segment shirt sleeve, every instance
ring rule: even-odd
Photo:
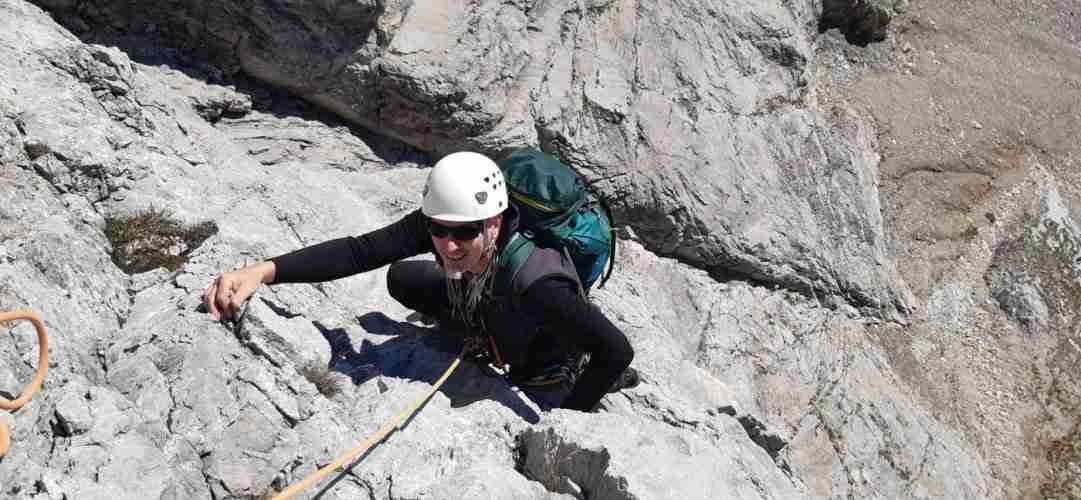
[[[339,238],[314,245],[270,259],[276,266],[274,283],[308,283],[329,281],[373,270],[399,260],[435,250],[426,229],[426,221],[419,209],[408,214],[400,220],[382,228],[360,236]]]
[[[630,364],[634,355],[633,349],[626,337],[597,307],[582,299],[578,292],[578,285],[571,280],[561,277],[539,279],[525,291],[521,301],[521,308],[534,318],[543,318],[546,329],[582,351],[590,354],[590,362],[561,406],[565,408],[583,411],[591,411]]]

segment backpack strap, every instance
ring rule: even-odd
[[[608,205],[603,199],[598,197],[597,201],[604,211],[608,219],[609,227],[611,234],[611,241],[608,268],[605,274],[597,288],[603,288],[613,272],[615,266],[617,243],[617,236],[615,228],[616,224],[611,214],[611,211]]]
[[[497,267],[494,287],[497,293],[514,294],[513,284],[517,275],[536,246],[530,239],[516,232],[510,241],[497,257]],[[512,298],[517,302],[517,296]]]

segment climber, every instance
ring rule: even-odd
[[[516,235],[520,213],[509,201],[500,166],[479,153],[459,152],[444,156],[431,170],[424,189],[422,207],[394,223],[361,236],[333,239],[218,276],[203,294],[207,310],[214,318],[235,316],[242,304],[262,284],[323,282],[362,273],[390,264],[387,278],[389,294],[405,306],[437,320],[443,325],[465,331],[468,345],[510,365],[508,379],[545,410],[557,407],[586,411],[593,410],[605,394],[638,384],[638,375],[630,366],[634,352],[625,335],[585,298],[576,270],[564,253],[548,248],[533,249],[511,285],[495,285],[500,253]],[[402,260],[427,252],[434,252],[436,261]],[[589,356],[583,372],[578,365],[583,354]]]

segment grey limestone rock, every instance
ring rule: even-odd
[[[814,4],[706,6],[612,1],[587,3],[373,3],[261,3],[242,13],[225,4],[204,20],[184,1],[166,4],[179,21],[126,18],[107,2],[79,2],[78,15],[142,30],[191,30],[211,45],[233,41],[247,70],[265,76],[286,68],[278,82],[355,119],[376,111],[361,96],[381,96],[379,130],[437,150],[469,146],[495,151],[521,143],[539,142],[568,159],[616,203],[641,241],[621,240],[617,274],[591,297],[634,344],[642,385],[604,398],[600,413],[543,412],[487,367],[465,362],[415,416],[326,486],[320,498],[603,498],[1000,497],[1003,490],[964,428],[941,419],[902,380],[882,347],[881,321],[818,302],[820,292],[868,308],[905,301],[882,253],[875,185],[873,136],[856,114],[840,107],[818,114],[812,89],[799,84],[813,47]],[[458,341],[443,330],[416,325],[384,289],[385,269],[318,285],[282,285],[261,289],[238,324],[223,325],[197,310],[203,288],[221,271],[328,239],[370,231],[416,208],[430,157],[405,144],[300,114],[264,109],[204,114],[193,103],[248,102],[243,88],[213,87],[175,69],[141,64],[120,50],[80,42],[27,2],[0,2],[0,58],[14,65],[0,76],[0,306],[39,309],[51,331],[53,366],[43,392],[14,416],[14,452],[0,461],[0,495],[16,498],[255,498],[296,482],[372,435],[429,389],[458,352]],[[113,265],[102,229],[106,216],[152,205],[169,208],[185,221],[213,220],[220,228],[179,269],[128,276]],[[11,391],[32,372],[34,343],[25,325],[0,334],[0,390]],[[312,362],[332,372],[341,392],[327,397],[301,373]],[[333,77],[312,94],[295,82],[328,70]],[[700,42],[725,55],[716,66],[700,64]],[[258,21],[243,38],[234,31],[237,18]],[[715,280],[725,270],[749,280]]]
[[[580,498],[613,499],[662,498],[793,498],[803,494],[774,464],[767,454],[750,442],[740,425],[728,416],[717,417],[720,434],[713,439],[656,422],[631,425],[623,415],[585,416],[560,412],[544,425],[529,429],[518,436],[519,467],[527,477],[542,483],[550,490]],[[743,481],[743,477],[755,477],[753,481]],[[657,467],[656,463],[666,463],[665,468]]]
[[[1078,307],[1081,307],[1081,249],[1081,230],[1071,217],[1057,190],[1052,187],[1026,211],[1026,215],[1020,222],[1024,227],[1014,239],[1001,242],[995,249],[994,256],[985,276],[992,295],[1007,314],[1030,330],[1050,327],[1068,328],[1075,323]]]
[[[606,289],[597,291],[598,299],[629,333],[638,352],[635,363],[647,378],[643,386],[609,402],[611,411],[632,413],[708,435],[716,434],[714,416],[725,414],[768,456],[775,455],[779,469],[790,470],[810,497],[851,496],[870,498],[929,496],[978,497],[993,495],[986,465],[975,450],[967,447],[959,434],[934,418],[917,397],[900,383],[867,324],[793,292],[763,288],[740,282],[714,283],[703,272],[690,270],[671,260],[656,260],[637,245],[623,244],[623,267]],[[687,364],[704,371],[697,384],[688,384],[677,373],[688,370]]]
[[[523,145],[541,146],[574,166],[654,252],[678,258],[720,276],[735,276],[812,294],[831,294],[874,315],[909,310],[912,297],[885,257],[870,134],[858,116],[836,104],[821,105],[809,77],[819,13],[844,10],[844,18],[880,34],[880,2],[852,2],[847,10],[806,0],[782,3],[615,1],[473,2],[435,1],[247,3],[225,2],[209,9],[201,2],[178,0],[154,5],[114,0],[93,0],[71,7],[49,5],[62,15],[81,16],[104,32],[141,32],[138,26],[153,24],[157,41],[190,52],[210,52],[223,68],[238,68],[357,123],[437,154],[469,147],[497,155]]]
[[[1007,273],[995,277],[997,283],[993,283],[993,296],[1000,306],[1009,316],[1029,329],[1036,329],[1047,326],[1049,312],[1038,288],[1031,281],[1024,272],[1019,273]]]
[[[243,116],[252,110],[252,104],[250,96],[238,93],[231,89],[219,86],[213,86],[212,88],[196,93],[192,98],[192,103],[198,113],[205,119],[212,122],[219,120],[223,116]]]

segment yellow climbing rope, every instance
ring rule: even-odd
[[[361,454],[373,444],[379,442],[392,431],[398,428],[402,421],[416,412],[418,408],[434,394],[449,377],[458,366],[466,352],[466,348],[462,351],[428,392],[412,406],[401,413],[387,424],[380,432],[370,437],[334,462],[320,469],[302,481],[296,483],[274,497],[273,500],[285,500],[290,498],[338,468],[343,466]]]
[[[0,409],[7,410],[16,410],[22,407],[40,388],[45,378],[48,366],[48,341],[45,328],[39,316],[34,312],[27,310],[21,310],[12,312],[0,313],[0,322],[22,319],[30,320],[34,326],[37,332],[39,348],[38,364],[36,373],[30,384],[16,400],[10,400],[0,398]],[[0,422],[0,457],[5,456],[10,446],[10,432],[5,422]]]

